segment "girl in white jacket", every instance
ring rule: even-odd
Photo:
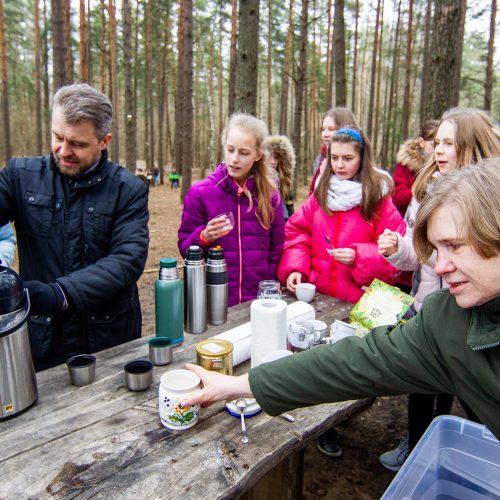
[[[378,238],[379,253],[398,269],[409,271],[420,271],[420,281],[414,279],[412,294],[416,297],[412,308],[417,312],[421,309],[425,296],[445,286],[441,279],[433,270],[436,256],[434,252],[427,263],[419,263],[412,245],[413,227],[420,202],[423,198],[429,186],[435,178],[468,164],[475,163],[484,158],[500,156],[500,131],[486,112],[480,110],[454,108],[444,113],[436,133],[434,155],[417,177],[413,186],[413,196],[405,217],[407,228],[405,237],[388,229]],[[395,449],[381,455],[379,459],[383,466],[393,471],[398,470],[429,424],[435,416],[450,412],[453,397],[446,395],[409,394],[408,421],[409,436],[403,439]]]

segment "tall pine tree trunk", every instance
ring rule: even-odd
[[[424,24],[425,25],[424,32],[422,67],[421,92],[420,99],[420,128],[427,119],[433,118],[432,115],[431,104],[429,100],[430,90],[432,81],[431,74],[431,61],[430,46],[432,34],[432,0],[427,0],[426,10]]]
[[[384,9],[385,1],[382,0],[381,6],[380,23],[380,32],[378,46],[378,55],[376,83],[375,102],[374,117],[375,129],[371,138],[373,147],[373,153],[376,161],[379,161],[378,146],[378,141],[380,130],[379,124],[380,108],[380,91],[381,75],[382,53],[384,26],[383,20],[384,18]]]
[[[377,59],[378,49],[378,40],[380,20],[381,0],[377,0],[376,17],[374,32],[374,38],[372,52],[371,75],[369,99],[367,125],[367,134],[370,139],[372,138],[373,124],[375,101]]]
[[[39,4],[38,0],[34,0],[34,22],[35,44],[35,96],[36,108],[35,112],[36,118],[36,122],[35,126],[36,130],[36,154],[40,156],[43,152],[43,137],[42,114],[41,76],[41,46],[40,25]]]
[[[48,62],[49,58],[48,54],[49,48],[49,42],[48,38],[49,24],[47,10],[47,0],[43,0],[43,25],[42,48],[43,85],[43,109],[44,135],[44,146],[47,147],[51,142],[51,132],[50,117],[51,113],[50,106],[49,75],[49,64]]]
[[[134,91],[132,67],[132,49],[131,45],[132,33],[132,21],[130,0],[123,0],[122,5],[123,31],[124,61],[124,72],[125,94],[124,110],[125,114],[125,131],[126,149],[125,164],[127,169],[135,174],[137,158],[136,120],[134,105]]]
[[[183,201],[187,191],[191,185],[193,154],[193,106],[192,102],[193,92],[192,86],[193,76],[193,31],[192,27],[193,5],[193,0],[182,0],[185,5],[185,11],[182,64],[178,71],[181,76],[182,82],[183,103],[184,115],[182,135],[182,150],[183,166],[182,164],[183,179],[181,195]]]
[[[281,94],[280,121],[279,130],[281,134],[287,134],[288,110],[288,102],[289,94],[288,96],[290,69],[290,63],[292,55],[293,41],[293,0],[290,0],[289,5],[288,27],[283,68],[283,77]]]
[[[257,110],[258,57],[259,23],[259,0],[240,0],[239,7],[239,31],[237,53],[236,98],[235,107],[236,111],[245,112],[255,115]]]
[[[268,99],[267,108],[267,120],[269,131],[272,134],[272,116],[273,118],[272,109],[272,70],[271,72],[272,64],[272,4],[273,6],[272,0],[268,0],[268,34],[267,41],[268,45],[267,64],[267,101]]]
[[[356,92],[357,70],[358,42],[358,35],[359,13],[359,0],[356,0],[355,7],[355,27],[353,55],[352,83],[351,94],[351,109],[354,114],[356,110]]]
[[[120,162],[119,133],[120,116],[119,105],[118,85],[117,66],[117,54],[116,31],[116,20],[114,2],[113,0],[109,0],[108,8],[109,14],[110,57],[110,74],[111,100],[113,107],[114,118],[112,122],[112,129],[113,139],[111,143],[111,159],[118,164]]]
[[[6,39],[4,13],[3,0],[0,0],[0,54],[1,76],[2,82],[1,86],[2,92],[2,108],[3,118],[2,122],[4,141],[4,165],[12,155],[12,150],[10,130],[10,116],[9,93],[6,47]]]
[[[298,174],[302,167],[301,141],[303,106],[305,93],[307,70],[307,55],[308,33],[308,0],[302,0],[301,21],[299,59],[299,63],[298,74],[295,80],[295,86],[296,92],[293,130],[292,141],[296,154],[296,167],[293,182],[293,190],[294,196],[297,190],[298,178]]]
[[[102,93],[107,93],[106,87],[107,85],[106,71],[107,65],[106,37],[106,7],[105,0],[101,0],[101,16],[100,45],[100,89]]]
[[[459,99],[460,79],[466,7],[466,0],[435,0],[436,9],[434,15],[433,31],[430,50],[431,58],[431,71],[432,81],[430,91],[429,100],[432,104],[430,116],[439,117],[448,109],[458,105]]]
[[[68,63],[66,55],[67,49],[65,35],[65,26],[66,22],[65,17],[65,10],[64,5],[68,4],[68,0],[51,0],[51,8],[53,55],[53,85],[54,91],[67,84],[70,83],[67,72],[67,65]]]
[[[80,0],[79,16],[80,22],[79,26],[80,36],[79,48],[80,58],[80,81],[89,83],[89,63],[88,59],[89,51],[88,30],[87,19],[85,9],[85,0]]]
[[[175,108],[175,127],[174,150],[174,167],[179,175],[184,175],[183,162],[183,150],[182,133],[184,126],[184,95],[182,67],[183,63],[184,38],[185,16],[186,0],[180,0],[179,5],[179,14],[177,40],[178,42],[178,57],[176,81]]]
[[[411,71],[412,57],[412,34],[413,12],[413,0],[409,0],[408,21],[407,29],[406,46],[405,71],[405,81],[402,110],[402,137],[408,137],[409,130],[410,110],[411,112],[410,95]]]
[[[344,0],[335,0],[334,27],[334,44],[333,42],[334,50],[335,78],[335,105],[345,107],[347,102],[346,95],[345,55],[346,51],[345,46],[345,34],[344,11]]]
[[[394,110],[396,101],[397,87],[397,80],[399,61],[399,55],[400,47],[399,43],[400,35],[401,8],[402,0],[399,0],[398,7],[394,46],[392,50],[393,59],[392,60],[389,92],[388,103],[386,107],[386,116],[384,120],[384,126],[382,150],[382,154],[381,155],[383,164],[388,165],[392,160],[392,155],[391,140],[394,134],[394,129],[395,115]]]
[[[324,105],[325,111],[329,110],[332,106],[332,83],[330,77],[331,73],[332,57],[333,52],[332,45],[332,40],[333,40],[331,12],[332,8],[332,0],[327,0],[327,20],[326,25],[327,39],[326,56],[327,56],[325,68],[326,81],[325,86],[325,103]]]
[[[146,160],[148,170],[152,175],[154,170],[155,148],[154,104],[153,101],[153,76],[152,67],[153,63],[152,58],[153,45],[152,36],[152,0],[147,0],[146,5],[145,19],[146,23],[145,38],[146,64],[145,78],[146,110],[148,126],[147,143],[147,150]]]
[[[231,0],[231,26],[230,49],[229,79],[228,94],[228,115],[233,114],[235,109],[236,97],[237,59],[237,46],[238,38],[237,34],[238,22],[238,0]],[[222,33],[222,24],[220,27]]]
[[[486,67],[485,89],[484,104],[484,108],[489,111],[491,111],[492,101],[493,77],[493,66],[494,44],[496,20],[497,2],[496,0],[492,0],[491,6],[490,29],[488,43],[488,47]]]

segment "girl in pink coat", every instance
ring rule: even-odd
[[[332,137],[329,145],[325,173],[330,170],[332,175],[322,175],[314,192],[289,220],[285,228],[285,247],[278,269],[278,278],[294,293],[298,283],[310,282],[316,285],[318,291],[350,302],[357,302],[363,293],[362,286],[368,286],[376,278],[390,284],[394,283],[399,274],[398,270],[378,254],[377,239],[387,226],[394,231],[405,231],[405,223],[391,200],[392,181],[389,175],[374,167],[371,145],[362,131],[354,127],[338,129]]]

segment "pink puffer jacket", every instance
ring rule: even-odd
[[[378,253],[377,242],[378,236],[387,228],[401,233],[407,230],[404,221],[388,195],[380,202],[377,214],[369,223],[363,219],[359,206],[344,212],[338,211],[329,216],[322,210],[313,194],[289,220],[285,227],[285,243],[284,252],[278,267],[278,277],[283,284],[291,272],[296,271],[302,273],[302,281],[315,284],[318,291],[353,303],[358,301],[364,292],[360,287],[369,285],[375,277],[390,284],[395,282],[400,272]],[[356,252],[354,264],[349,266],[338,262],[326,252],[325,236],[329,236],[334,248],[353,248]]]

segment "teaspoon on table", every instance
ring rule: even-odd
[[[247,432],[245,423],[244,410],[247,406],[247,403],[244,398],[238,398],[235,403],[236,407],[240,410],[241,425],[241,429],[242,437],[241,441],[245,444],[249,442],[249,440]]]

